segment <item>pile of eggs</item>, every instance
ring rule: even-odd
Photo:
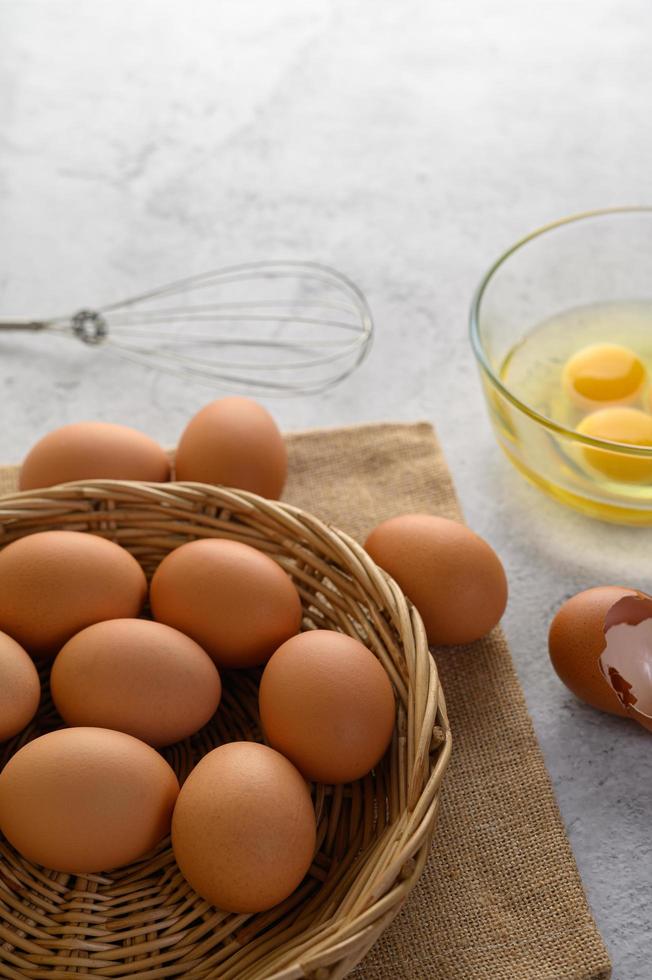
[[[0,831],[26,859],[63,873],[92,873],[117,868],[144,857],[170,832],[175,859],[188,882],[203,898],[225,910],[242,913],[262,911],[283,900],[298,886],[314,859],[317,831],[309,781],[338,785],[362,778],[381,761],[392,741],[396,717],[395,690],[378,658],[356,638],[333,630],[302,630],[302,602],[292,578],[272,557],[244,543],[222,538],[202,538],[181,545],[163,557],[149,584],[137,560],[117,543],[92,534],[57,529],[29,534],[0,549],[0,742],[20,734],[37,712],[42,692],[35,661],[48,669],[53,703],[66,726],[22,744],[0,772]],[[431,644],[466,644],[480,637],[500,620],[508,594],[501,562],[487,543],[458,522],[418,514],[393,517],[372,531],[365,545],[370,556],[394,577],[421,612]],[[209,404],[193,418],[180,439],[175,461],[176,479],[225,484],[273,498],[282,493],[287,469],[285,446],[272,417],[259,405],[244,398],[228,398]],[[20,489],[33,490],[76,479],[107,478],[161,482],[171,478],[169,457],[152,439],[128,427],[89,422],[66,426],[44,437],[27,455],[20,472]],[[190,737],[219,714],[225,672],[262,666],[257,696],[264,742],[230,742],[207,752],[182,785],[159,750]]]

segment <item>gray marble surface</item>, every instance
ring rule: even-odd
[[[271,256],[320,259],[347,271],[366,291],[377,321],[377,340],[368,361],[349,382],[321,396],[268,403],[285,429],[383,419],[431,419],[439,431],[469,523],[492,542],[505,561],[512,589],[505,627],[592,907],[611,951],[617,980],[650,980],[652,953],[652,743],[643,731],[575,703],[554,677],[545,652],[547,624],[563,597],[590,585],[615,581],[652,589],[651,532],[600,525],[566,511],[526,485],[497,453],[487,421],[466,333],[467,309],[474,286],[490,260],[517,237],[546,220],[584,208],[651,200],[650,49],[652,10],[647,0],[492,0],[405,0],[394,2],[327,0],[196,0],[192,3],[151,0],[0,0],[0,312],[37,315],[107,300],[216,265]],[[68,343],[35,337],[0,339],[0,459],[17,462],[39,434],[64,422],[91,417],[138,425],[165,443],[173,443],[188,418],[212,393]]]

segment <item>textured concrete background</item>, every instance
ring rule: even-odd
[[[513,473],[492,442],[466,334],[467,311],[473,287],[491,259],[518,236],[548,219],[589,207],[650,201],[652,188],[650,117],[652,8],[647,0],[526,0],[276,1],[46,0],[0,0],[0,224],[3,244],[0,271],[0,312],[36,315],[119,298],[152,285],[221,264],[273,256],[319,259],[345,270],[364,287],[376,316],[378,338],[368,362],[348,383],[322,396],[268,404],[286,429],[381,419],[431,419],[439,430],[469,523],[493,543],[505,560],[512,586],[506,630],[592,906],[613,955],[616,980],[649,980],[652,955],[652,760],[650,736],[627,723],[604,717],[575,702],[554,678],[546,656],[546,624],[564,596],[589,585],[616,581],[652,589],[651,532],[593,524],[545,499]],[[211,393],[59,340],[5,338],[0,343],[0,459],[16,462],[39,434],[64,422],[92,417],[138,425],[165,443],[172,443],[189,417]]]

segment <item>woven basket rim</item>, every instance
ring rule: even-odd
[[[94,971],[80,940],[71,939],[69,945],[79,948],[78,975],[129,977],[157,980],[165,976],[222,977],[237,980],[289,980],[304,977],[324,980],[347,975],[402,907],[424,868],[435,828],[441,783],[451,753],[451,735],[444,697],[420,615],[395,583],[347,533],[292,504],[268,500],[246,491],[186,481],[159,483],[100,479],[76,481],[38,490],[18,491],[0,496],[0,549],[17,537],[54,527],[87,530],[125,545],[147,567],[151,554],[197,536],[236,537],[269,552],[295,579],[304,603],[317,602],[317,618],[324,603],[335,603],[333,615],[345,625],[352,609],[362,622],[353,625],[368,632],[368,644],[389,672],[398,698],[397,728],[387,768],[396,788],[387,783],[389,819],[381,832],[357,854],[345,853],[354,870],[330,918],[315,914],[314,923],[293,934],[290,909],[286,937],[274,927],[273,935],[287,943],[289,954],[266,948],[266,933],[251,941],[252,959],[247,961],[246,923],[228,935],[245,943],[235,973],[204,936],[195,943],[201,954],[196,963],[186,953],[176,966],[172,957],[158,963],[167,948],[153,939],[138,970],[131,963],[140,946],[128,944],[123,960],[116,954],[110,974]],[[61,946],[56,944],[51,964],[33,968],[26,942],[19,924],[26,919],[25,909],[7,904],[7,876],[1,872],[9,850],[0,835],[0,927],[4,925],[4,945],[0,947],[0,976],[58,977]],[[316,787],[316,804],[331,816],[335,805],[350,813],[356,804],[341,791],[327,793]],[[25,956],[34,972],[21,972],[16,966]]]

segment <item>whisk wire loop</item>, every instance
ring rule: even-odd
[[[366,357],[373,338],[373,319],[363,292],[348,277],[323,264],[290,260],[242,263],[181,279],[121,301],[42,320],[23,318],[0,318],[0,330],[43,330],[71,336],[90,346],[112,350],[126,358],[205,383],[272,396],[308,394],[326,390],[349,376]]]

